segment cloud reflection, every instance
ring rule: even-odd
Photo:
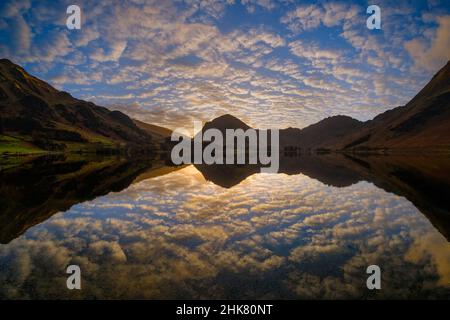
[[[193,166],[166,175],[142,181],[121,192],[110,194],[76,206],[27,231],[25,235],[0,248],[1,281],[0,296],[4,298],[210,298],[244,297],[255,298],[396,298],[445,296],[449,292],[450,248],[444,237],[437,233],[425,217],[407,200],[379,189],[369,183],[361,182],[346,188],[336,188],[324,185],[301,174],[293,176],[260,174],[251,176],[232,189],[225,189],[205,180]],[[65,290],[65,267],[69,264],[79,264],[83,273],[83,289],[80,293]],[[365,288],[365,268],[371,264],[380,264],[383,274],[383,289],[375,294]]]

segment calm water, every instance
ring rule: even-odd
[[[166,165],[163,160],[87,159],[42,158],[30,160],[20,165],[6,164],[0,174],[0,298],[252,298],[326,299],[345,298],[450,298],[450,215],[448,199],[450,195],[450,159],[376,157],[362,158],[324,155],[319,157],[283,158],[280,174],[259,174],[256,167],[193,166],[175,167]],[[372,264],[380,265],[382,272],[382,289],[376,292],[366,289],[366,267]],[[70,264],[80,265],[82,273],[82,291],[66,289],[66,267]]]

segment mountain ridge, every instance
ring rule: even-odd
[[[154,137],[149,130],[142,129],[132,119],[122,112],[98,106],[93,103],[74,98],[67,92],[59,91],[46,82],[31,75],[21,67],[6,59],[0,59],[0,139],[2,147],[0,152],[8,149],[28,152],[39,151],[84,151],[88,149],[95,151],[102,149],[136,149],[148,151],[155,148]]]
[[[390,150],[410,150],[419,149],[450,150],[450,60],[443,68],[439,70],[425,86],[405,105],[388,110],[367,121],[363,122],[345,115],[338,115],[325,118],[302,129],[289,127],[285,129],[280,129],[280,148],[291,151],[300,152],[315,150],[363,152],[386,152]],[[229,114],[214,119],[206,123],[202,130],[210,128],[217,128],[223,131],[228,128],[233,129],[240,128],[245,130],[250,127],[237,118]]]
[[[0,152],[2,152],[2,145],[24,143],[23,148],[47,150],[70,151],[82,149],[87,146],[98,148],[134,148],[151,150],[157,144],[169,140],[172,130],[135,120],[120,111],[113,111],[90,102],[77,99],[66,92],[57,90],[47,83],[29,74],[21,67],[6,59],[0,59]],[[309,152],[313,150],[353,152],[384,152],[388,150],[411,150],[424,149],[449,150],[450,144],[450,79],[450,61],[440,69],[424,87],[405,105],[388,110],[367,121],[363,122],[345,115],[338,115],[325,118],[302,129],[288,128],[280,130],[280,150],[299,152]],[[247,129],[252,128],[240,119],[229,114],[225,114],[205,123],[202,131],[213,127],[223,132],[227,129]]]

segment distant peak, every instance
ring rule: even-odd
[[[357,120],[349,116],[345,115],[333,115],[335,116],[331,116],[327,118],[342,119],[348,119]]]
[[[0,63],[3,64],[14,64],[12,61],[6,58],[2,58],[1,60],[0,58]]]
[[[237,120],[241,121],[238,118],[230,114],[226,114],[222,115],[214,119],[213,118],[213,122],[215,120]]]
[[[450,68],[450,60],[448,62],[447,60],[446,66],[445,64],[444,69],[446,69]]]
[[[13,70],[18,70],[22,72],[26,72],[20,65],[16,64],[10,60],[5,58],[1,59],[0,60],[0,66],[4,68],[4,71],[9,72]]]
[[[248,126],[247,124],[238,118],[230,114],[224,114],[210,121],[212,123],[222,123],[233,124],[233,123],[237,125]]]
[[[10,68],[12,67],[17,68],[21,68],[21,67],[10,60],[6,58],[2,58],[4,59],[0,59],[0,65],[5,66]]]
[[[349,122],[360,123],[362,122],[358,120],[349,116],[343,115],[337,115],[333,116],[330,116],[325,118],[318,122],[319,123],[324,122],[322,123],[330,122],[334,122],[338,121]]]
[[[250,128],[247,124],[238,118],[230,114],[224,114],[206,123],[204,128],[209,128],[211,127],[225,129],[229,128],[230,129],[234,129],[239,128],[246,129]]]

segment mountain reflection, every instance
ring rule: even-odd
[[[419,297],[443,297],[449,293],[450,267],[449,259],[450,219],[450,160],[445,157],[364,156],[335,154],[313,156],[281,157],[279,174],[261,174],[258,165],[199,165],[184,167],[170,165],[164,156],[151,158],[98,157],[94,158],[57,156],[32,158],[19,164],[3,164],[0,174],[0,253],[0,297],[94,298],[360,298],[377,296],[364,290],[365,277],[364,265],[382,263],[388,283],[380,295],[385,298]],[[86,273],[86,290],[80,293],[67,293],[64,289],[64,268],[69,263],[79,264]],[[39,281],[47,281],[43,289],[37,288]],[[410,202],[422,213],[415,212]]]
[[[21,166],[0,172],[0,201],[3,205],[0,214],[0,243],[6,243],[19,236],[30,227],[47,219],[57,212],[65,211],[75,204],[127,188],[132,183],[166,174],[182,167],[172,165],[165,157],[156,158],[133,159],[116,157],[102,158],[71,158],[61,155],[35,158]],[[281,157],[279,173],[290,175],[302,174],[328,185],[341,188],[346,187],[361,181],[368,181],[388,192],[392,192],[411,201],[450,242],[450,160],[446,157],[438,157],[433,159],[423,156],[408,157],[402,156],[362,156],[335,154],[328,155]],[[231,188],[252,175],[260,172],[259,165],[195,165],[196,169],[201,172],[205,179],[225,188]]]
[[[403,156],[362,156],[342,154],[327,154],[327,155],[284,157],[280,157],[280,166],[279,173],[291,175],[302,174],[328,185],[336,187],[346,187],[361,181],[368,181],[388,192],[392,192],[409,200],[419,209],[446,238],[450,241],[450,184],[450,159],[446,157],[435,157],[434,159],[424,156],[407,157]],[[256,165],[194,165],[207,180],[226,188],[230,188],[238,184],[249,176],[259,172],[260,168]]]
[[[19,236],[29,228],[48,219],[55,213],[66,210],[78,203],[94,199],[112,192],[117,192],[126,188],[142,174],[150,177],[175,170],[177,167],[170,167],[165,164],[164,160],[152,158],[138,159],[133,161],[128,158],[110,157],[93,158],[73,157],[68,157],[64,155],[34,158],[21,165],[0,172],[0,200],[2,204],[0,212],[0,243],[7,243]]]

